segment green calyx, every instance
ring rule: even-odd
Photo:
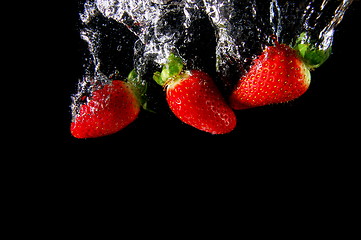
[[[314,69],[319,67],[320,66],[328,59],[332,52],[332,50],[331,46],[326,49],[323,49],[316,47],[314,43],[312,43],[310,39],[304,31],[296,41],[294,48],[299,54],[302,58],[304,62],[310,69]]]
[[[167,60],[167,61],[163,66],[161,72],[155,72],[153,76],[153,78],[159,85],[163,86],[171,79],[177,78],[181,73],[183,69],[184,63],[183,65],[183,60],[178,56],[174,55],[176,54],[171,53]]]
[[[146,82],[142,80],[135,69],[133,69],[129,74],[126,80],[126,81],[131,87],[134,93],[143,109],[147,110],[147,102],[145,96],[147,90],[147,86]]]

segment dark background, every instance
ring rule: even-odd
[[[360,100],[359,82],[361,78],[359,74],[360,62],[360,39],[359,35],[360,23],[360,1],[354,1],[341,23],[336,30],[333,47],[333,53],[326,63],[311,74],[312,79],[309,90],[300,98],[288,103],[245,110],[236,112],[238,123],[234,131],[225,135],[213,135],[200,131],[181,122],[166,108],[159,107],[163,110],[155,114],[143,110],[136,121],[121,131],[113,135],[95,139],[78,140],[72,137],[69,130],[71,118],[70,106],[71,102],[70,96],[76,92],[76,85],[82,73],[83,55],[82,49],[84,42],[79,38],[78,9],[76,1],[60,9],[62,21],[57,34],[58,40],[61,39],[61,46],[57,48],[58,71],[56,75],[62,84],[62,116],[60,130],[63,143],[78,144],[107,143],[121,143],[133,141],[137,144],[149,144],[157,142],[160,146],[177,139],[196,140],[195,142],[200,142],[204,140],[222,142],[227,139],[240,147],[248,145],[261,146],[271,145],[276,142],[282,145],[297,145],[301,150],[311,146],[324,146],[326,151],[331,151],[341,145],[347,143],[351,149],[353,143],[359,142]]]

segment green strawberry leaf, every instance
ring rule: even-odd
[[[155,80],[159,85],[163,86],[165,82],[163,81],[161,77],[161,73],[159,72],[155,72],[153,76],[153,80]]]
[[[137,98],[140,104],[143,108],[143,109],[148,110],[147,107],[147,103],[145,95],[147,90],[147,83],[141,79],[136,70],[134,68],[129,74],[127,78],[126,82],[130,84],[133,90],[133,91]]]
[[[296,41],[294,49],[297,50],[305,63],[310,69],[314,69],[319,67],[320,66],[328,59],[332,52],[332,49],[330,45],[330,47],[326,49],[322,49],[316,46],[310,39],[304,31]]]
[[[175,78],[182,72],[184,64],[182,59],[178,56],[174,55],[176,54],[171,53],[167,60],[167,63],[163,65],[162,70],[161,72],[155,72],[153,76],[153,78],[159,85],[164,86],[167,81],[171,78]]]

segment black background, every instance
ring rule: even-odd
[[[56,56],[58,63],[56,76],[62,84],[62,114],[60,130],[62,142],[67,144],[122,143],[132,141],[136,145],[159,144],[160,149],[178,140],[200,142],[207,140],[220,143],[227,139],[243,150],[242,146],[264,146],[276,144],[281,145],[294,145],[302,151],[306,150],[313,146],[324,146],[326,151],[332,151],[339,146],[346,143],[352,148],[351,144],[359,142],[360,104],[359,98],[360,94],[359,87],[361,78],[359,74],[360,62],[360,38],[359,34],[360,24],[360,1],[354,1],[341,23],[336,30],[333,47],[333,53],[324,65],[312,72],[310,89],[298,99],[288,103],[245,110],[236,112],[238,120],[237,127],[233,132],[223,135],[213,135],[200,131],[181,122],[166,108],[156,114],[144,111],[141,112],[137,120],[124,129],[113,135],[95,139],[75,139],[70,134],[69,128],[71,120],[70,106],[71,102],[71,95],[76,92],[76,84],[81,76],[83,59],[82,46],[83,42],[79,37],[78,8],[76,1],[74,2],[59,9],[61,21],[56,37],[61,41]]]

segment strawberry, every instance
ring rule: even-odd
[[[275,46],[267,46],[260,56],[254,60],[254,61],[248,72],[239,80],[230,96],[230,104],[233,109],[243,109],[277,103],[281,103],[289,101],[299,97],[307,90],[310,84],[310,72],[308,67],[302,60],[296,51],[290,47],[284,44],[280,44],[275,40]]]
[[[223,134],[232,131],[236,125],[236,117],[232,109],[227,104],[211,77],[205,72],[198,70],[183,70],[183,64],[182,59],[172,54],[168,57],[168,62],[163,67],[162,72],[156,72],[154,75],[154,80],[159,84],[163,86],[166,92],[166,100],[172,112],[183,122],[200,130],[214,134]]]
[[[306,92],[310,84],[311,76],[310,71],[320,66],[327,60],[331,53],[331,46],[327,47],[320,46],[311,40],[307,33],[301,33],[295,44],[294,48],[284,44],[280,44],[275,37],[272,37],[274,41],[274,46],[267,46],[264,50],[261,55],[256,58],[253,63],[248,72],[239,80],[229,98],[230,104],[233,109],[243,109],[277,103],[281,103],[293,100],[299,97]]]
[[[79,110],[71,124],[71,134],[77,138],[94,138],[109,135],[115,133],[124,128],[136,119],[140,111],[141,103],[138,92],[134,84],[118,80],[114,80],[99,89],[94,91],[87,103],[81,105]],[[128,78],[136,76],[134,70],[129,76]]]

